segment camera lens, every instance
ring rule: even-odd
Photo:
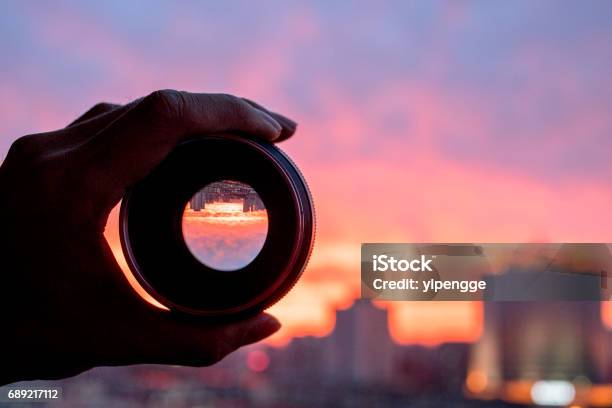
[[[120,222],[120,235],[125,256],[136,279],[158,302],[175,312],[214,317],[224,317],[256,313],[268,307],[283,297],[298,280],[307,262],[314,240],[314,209],[308,188],[298,169],[284,153],[271,143],[230,135],[193,137],[180,144],[145,178],[131,188],[122,199]]]
[[[185,243],[193,256],[208,267],[222,271],[233,271],[243,268],[254,260],[263,247],[267,235],[268,219],[266,208],[256,191],[250,185],[233,180],[224,180],[209,184],[194,194],[185,208],[182,219],[182,230]]]

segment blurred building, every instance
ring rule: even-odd
[[[387,311],[373,306],[368,300],[356,300],[350,309],[337,312],[336,323],[333,333],[326,339],[323,347],[327,355],[325,368],[326,374],[334,378],[343,379],[363,383],[380,383],[387,384],[391,382],[394,374],[395,354],[396,348],[389,334]]]
[[[575,273],[566,267],[571,251],[562,250],[551,264],[554,268],[539,272],[513,270],[501,276],[490,278],[487,290],[497,293],[485,293],[485,298],[498,300],[485,302],[484,329],[482,339],[472,347],[469,372],[466,382],[467,393],[481,397],[497,397],[513,402],[529,404],[544,401],[549,395],[552,401],[565,391],[569,403],[576,402],[594,406],[610,406],[597,404],[612,404],[612,390],[606,385],[612,383],[612,356],[609,350],[612,343],[612,334],[603,327],[601,316],[601,304],[598,300],[601,291],[599,271]],[[524,290],[527,301],[507,301],[518,296],[508,291]],[[552,301],[548,299],[565,299],[569,300],[592,299],[589,301]],[[596,395],[596,401],[592,401],[591,394]],[[605,393],[609,393],[608,397],[599,397]]]
[[[226,180],[224,181],[214,182],[207,185],[193,195],[189,202],[190,209],[194,211],[199,211],[205,208],[207,203],[220,202],[238,202],[242,201],[243,205],[243,212],[265,210],[265,206],[256,191],[246,184],[235,181]]]
[[[298,383],[302,387],[309,383],[321,387],[329,386],[367,388],[371,390],[390,392],[412,396],[429,394],[457,396],[461,394],[462,387],[466,376],[469,345],[461,343],[443,344],[437,347],[405,346],[394,343],[389,333],[387,310],[376,307],[369,300],[357,300],[348,310],[337,311],[335,328],[330,335],[322,338],[312,337],[294,338],[288,346],[282,349],[268,348],[271,359],[269,375],[278,381],[286,383]]]
[[[199,211],[205,208],[206,199],[205,194],[206,194],[204,190],[201,190],[194,194],[194,195],[190,200],[190,206],[191,210],[195,211]]]
[[[304,381],[308,380],[307,376],[312,376],[312,380],[323,379],[329,382],[342,383],[389,384],[393,378],[398,346],[393,343],[388,330],[388,319],[386,310],[375,307],[369,300],[356,300],[352,307],[346,310],[337,312],[335,328],[329,336],[322,338],[310,337],[294,338],[285,349],[273,351],[273,366],[283,374],[300,366],[305,374]]]

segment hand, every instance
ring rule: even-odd
[[[0,248],[2,278],[0,287],[2,363],[0,383],[34,379],[55,379],[71,376],[93,367],[148,363],[173,364],[196,366],[210,365],[241,346],[261,340],[279,329],[280,324],[273,316],[262,314],[239,322],[216,324],[174,320],[168,313],[147,304],[132,290],[116,261],[103,235],[109,212],[117,205],[127,188],[146,176],[181,140],[191,135],[230,132],[246,134],[277,142],[289,138],[294,132],[297,124],[282,116],[268,111],[251,101],[224,94],[198,94],[174,91],[158,91],[124,106],[98,104],[68,127],[60,130],[22,137],[13,144],[0,170]]]

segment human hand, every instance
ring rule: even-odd
[[[261,340],[279,329],[280,323],[273,317],[264,313],[245,320],[228,323],[212,323],[179,320],[145,302],[133,291],[117,263],[103,234],[108,216],[129,187],[144,177],[182,140],[192,135],[225,132],[236,132],[277,142],[288,138],[295,132],[296,124],[283,116],[268,111],[251,101],[224,94],[199,94],[166,90],[156,92],[126,105],[99,104],[64,129],[22,137],[13,144],[0,170],[0,248],[3,264],[0,290],[3,362],[0,372],[0,383],[34,379],[55,379],[71,376],[93,367],[148,363],[200,366],[210,365],[241,346]]]

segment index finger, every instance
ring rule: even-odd
[[[273,141],[279,137],[283,131],[283,126],[269,114],[253,106],[240,98],[225,94],[211,94],[191,93],[167,90],[155,92],[143,99],[84,144],[81,149],[90,171],[97,181],[97,188],[107,206],[113,207],[124,193],[125,189],[146,176],[172,149],[176,144],[190,135],[229,132],[239,132]]]

